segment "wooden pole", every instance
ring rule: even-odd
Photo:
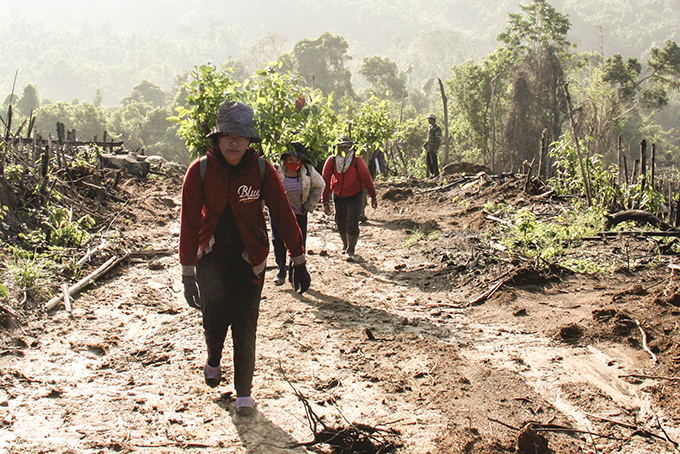
[[[496,171],[495,166],[496,147],[497,139],[496,123],[495,100],[496,82],[499,75],[500,74],[496,74],[492,80],[491,102],[492,118],[492,132],[491,155],[491,169],[494,173]]]
[[[618,136],[617,142],[618,164],[618,176],[617,174],[618,180],[618,184],[621,185],[622,183],[622,177],[623,177],[622,173],[623,169],[622,154],[622,137]]]
[[[584,183],[585,190],[587,202],[589,207],[592,207],[592,200],[590,190],[590,186],[589,179],[587,175],[580,149],[579,141],[576,134],[576,130],[571,101],[568,89],[568,81],[564,85],[565,87],[566,99],[568,107],[569,115],[572,128],[573,137],[575,144],[581,172]]]
[[[539,160],[537,176],[540,178],[543,178],[544,164],[544,158],[546,153],[547,143],[546,145],[547,135],[547,128],[545,128],[542,133],[541,141],[541,145],[539,157]]]
[[[641,185],[641,190],[645,190],[646,180],[646,156],[647,146],[646,141],[647,140],[643,139],[640,144],[640,158],[639,164],[640,172],[639,176]]]
[[[448,101],[445,92],[443,84],[440,78],[438,78],[443,105],[443,112],[444,134],[444,141],[445,145],[444,150],[444,158],[443,162],[440,167],[443,168],[448,162],[449,145],[448,122],[448,112],[447,105]]]
[[[654,187],[655,189],[655,161],[656,149],[656,145],[654,142],[652,145],[651,152],[650,173],[650,183],[653,189]]]

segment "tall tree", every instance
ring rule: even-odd
[[[16,106],[23,115],[27,117],[40,106],[40,98],[37,87],[33,84],[28,84],[24,89],[22,95],[17,102]]]
[[[147,80],[144,80],[133,87],[133,88],[129,94],[121,100],[121,104],[124,106],[133,102],[138,102],[151,104],[154,107],[161,107],[165,106],[167,97],[166,93],[157,85]]]
[[[347,53],[349,45],[343,36],[334,35],[329,32],[325,32],[315,40],[303,39],[297,42],[292,51],[294,70],[304,78],[308,86],[321,89],[324,95],[327,96],[334,92],[337,98],[347,93],[351,96],[355,96],[351,81],[351,74],[345,63],[352,59]]]
[[[566,103],[563,86],[565,81],[564,68],[570,56],[570,43],[567,39],[570,23],[568,17],[554,8],[544,0],[533,0],[527,5],[520,5],[520,13],[511,13],[505,31],[499,34],[497,38],[503,48],[507,49],[514,62],[513,68],[508,75],[513,92],[504,125],[504,145],[500,160],[508,170],[516,170],[523,160],[531,160],[536,157],[540,147],[543,129],[547,131],[547,141],[551,142],[558,139],[561,134],[561,126],[566,115]]]
[[[388,58],[384,58],[379,56],[365,57],[359,70],[359,74],[363,76],[371,85],[369,93],[381,99],[385,99],[400,100],[403,96],[406,84],[399,72],[397,65]]]

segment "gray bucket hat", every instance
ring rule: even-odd
[[[253,109],[249,106],[243,103],[235,101],[229,101],[220,106],[217,117],[217,125],[209,132],[208,137],[221,133],[226,133],[249,138],[251,142],[261,142],[261,138],[255,128],[253,119],[254,115]]]
[[[339,138],[337,142],[336,141],[336,146],[344,145],[348,145],[351,146],[355,143],[347,136],[342,136],[344,137]]]
[[[428,114],[430,115],[427,115],[426,119],[432,119],[436,121],[436,115],[432,113]]]

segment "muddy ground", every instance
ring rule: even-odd
[[[674,256],[659,254],[659,241],[645,236],[581,242],[574,253],[611,264],[616,271],[603,275],[573,274],[559,267],[537,271],[532,261],[512,256],[497,244],[494,234],[508,214],[484,212],[486,202],[504,202],[548,218],[569,209],[567,203],[526,195],[521,177],[468,178],[444,189],[429,180],[378,184],[380,206],[363,225],[356,263],[342,261],[339,238],[330,219],[318,211],[310,219],[307,262],[313,278],[312,288],[301,297],[287,285],[275,287],[270,266],[261,306],[254,394],[258,410],[253,417],[236,416],[231,383],[230,346],[225,347],[225,381],[213,390],[201,378],[205,357],[199,313],[184,303],[176,253],[178,230],[180,175],[154,180],[126,179],[117,190],[126,203],[107,203],[105,235],[116,245],[93,259],[88,272],[122,250],[159,252],[129,257],[73,300],[70,314],[62,304],[48,313],[17,295],[9,302],[17,316],[0,331],[0,453],[96,453],[119,452],[160,453],[330,453],[332,447],[314,440],[303,402],[330,428],[374,428],[373,443],[395,444],[402,453],[671,453],[680,437],[678,394],[680,296],[673,268]],[[408,245],[415,232],[442,232]]]

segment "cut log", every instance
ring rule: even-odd
[[[122,169],[135,176],[145,176],[150,172],[151,163],[144,160],[139,159],[136,154],[121,155],[105,154],[100,155],[100,161],[103,168]]]

